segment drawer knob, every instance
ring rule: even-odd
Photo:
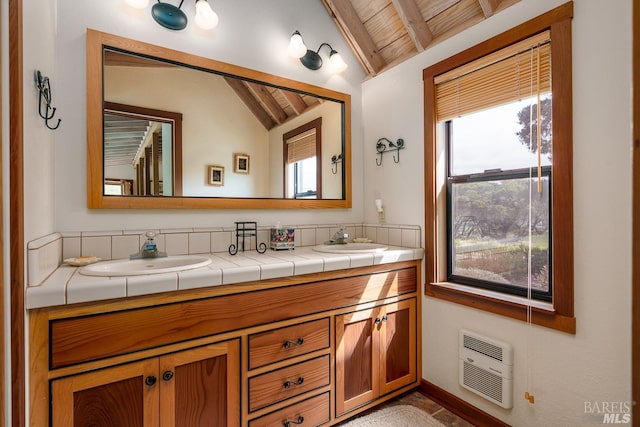
[[[283,387],[286,389],[288,389],[293,385],[299,385],[303,384],[304,380],[304,378],[303,377],[299,377],[298,379],[294,381],[288,380],[283,383]]]
[[[303,424],[304,420],[304,417],[300,416],[295,420],[287,421],[286,420],[283,424],[283,427],[290,427],[292,423],[293,424],[299,425]]]
[[[375,322],[376,325],[378,325],[383,322],[386,322],[388,318],[387,319],[387,315],[384,315],[382,318],[378,317],[376,317]]]
[[[157,379],[155,376],[147,376],[145,379],[145,384],[148,386],[152,386],[156,383]]]
[[[287,340],[283,345],[284,349],[289,349],[293,346],[291,345],[299,346],[303,345],[304,341],[304,338],[301,337],[296,340]]]
[[[166,371],[163,373],[163,377],[162,377],[164,381],[169,381],[173,378],[174,374],[172,371]]]

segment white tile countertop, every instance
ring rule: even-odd
[[[184,271],[137,276],[105,277],[86,276],[78,273],[79,268],[66,265],[61,265],[38,286],[28,286],[26,292],[26,308],[31,309],[102,300],[181,290],[192,289],[254,281],[353,268],[422,259],[425,249],[390,246],[385,251],[374,253],[348,254],[323,253],[314,251],[311,247],[301,247],[291,251],[277,251],[269,250],[263,254],[252,251],[241,252],[233,256],[226,253],[218,253],[206,254],[213,260],[208,266]]]

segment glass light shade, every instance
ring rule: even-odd
[[[337,51],[332,50],[330,54],[329,63],[328,65],[332,73],[340,73],[345,70],[348,66]]]
[[[296,58],[300,58],[304,56],[307,52],[307,48],[302,39],[300,33],[296,31],[291,37],[290,43],[288,48],[289,56]]]
[[[195,22],[198,27],[205,30],[210,30],[216,27],[218,23],[219,19],[217,14],[212,10],[207,0],[197,0],[195,7],[196,11],[195,18]]]
[[[130,6],[138,9],[142,9],[148,6],[149,2],[149,0],[126,0],[126,3]]]

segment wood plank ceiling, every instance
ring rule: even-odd
[[[438,43],[484,20],[518,2],[520,0],[322,0],[325,6],[361,64],[369,78],[400,63]]]

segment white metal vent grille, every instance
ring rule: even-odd
[[[476,366],[465,361],[463,376],[465,385],[483,394],[500,403],[503,403],[502,382],[502,377],[498,375],[486,371]]]
[[[505,408],[512,408],[513,383],[512,379],[513,365],[513,350],[511,345],[465,330],[460,330],[459,337],[459,383],[465,388]]]
[[[486,341],[481,340],[465,334],[463,337],[463,345],[467,348],[476,351],[501,362],[503,361],[503,351],[502,347],[492,344]]]

